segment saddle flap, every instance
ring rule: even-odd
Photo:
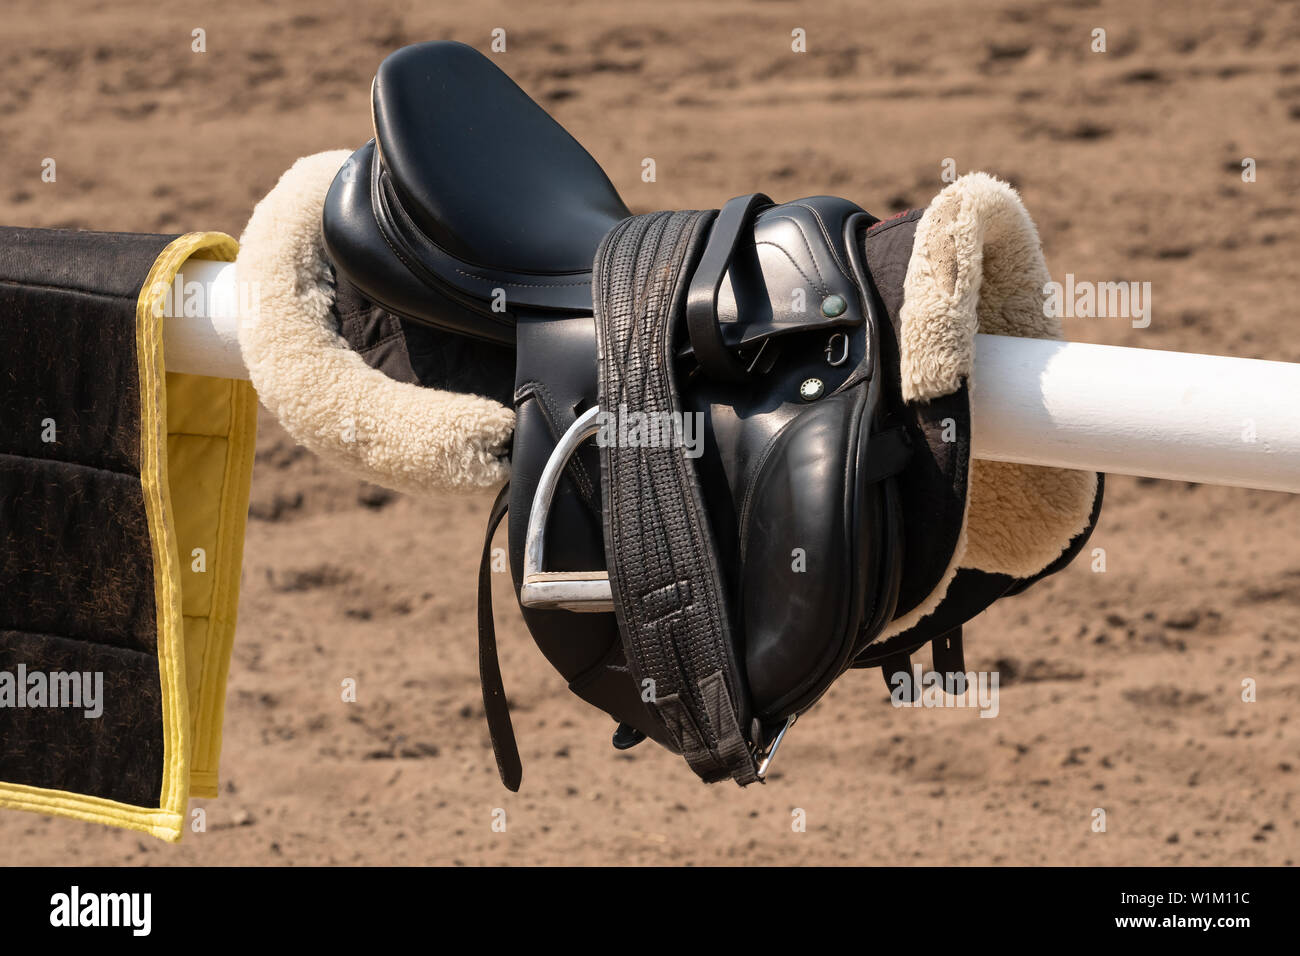
[[[864,546],[881,525],[860,503],[855,475],[866,394],[850,391],[819,401],[791,419],[762,452],[762,464],[747,489],[740,520],[741,581],[740,594],[747,674],[756,714],[770,722],[800,711],[842,670],[856,642],[862,618],[863,583],[875,570],[860,568]]]

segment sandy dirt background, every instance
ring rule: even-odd
[[[1081,562],[968,626],[968,664],[1002,671],[1001,714],[991,721],[966,711],[892,710],[878,671],[846,677],[793,732],[767,787],[702,787],[673,756],[648,746],[617,755],[608,719],[574,699],[527,638],[503,579],[496,604],[504,667],[525,762],[524,790],[513,796],[499,786],[482,716],[475,657],[475,571],[488,498],[413,501],[333,474],[263,413],[228,700],[221,799],[206,802],[209,828],[174,847],[129,833],[13,812],[0,814],[0,862],[34,864],[966,864],[1292,864],[1300,853],[1300,497],[1114,476],[1093,544],[1107,551],[1105,574]],[[1186,1],[815,3],[441,3],[60,3],[8,0],[0,29],[0,222],[138,231],[241,230],[253,205],[298,156],[367,139],[369,79],[385,53],[410,42],[456,38],[487,51],[491,28],[506,28],[509,50],[496,61],[589,147],[634,210],[707,206],[759,188],[782,200],[825,191],[848,196],[879,215],[926,203],[941,187],[941,162],[995,173],[1017,185],[1039,226],[1053,275],[1153,283],[1153,323],[1142,331],[1121,320],[1067,320],[1067,336],[1086,341],[1298,361],[1295,264],[1300,247],[1300,3]],[[359,681],[359,703],[339,702],[344,677]],[[58,183],[41,183],[40,161],[57,158]],[[657,159],[658,182],[639,181],[642,157]],[[1090,53],[1090,32],[1108,30],[1108,53]],[[789,52],[794,27],[807,30],[808,53]],[[1242,157],[1257,159],[1258,182],[1242,182]],[[189,51],[194,27],[207,30],[207,53]],[[1091,832],[1093,808],[1107,810],[1107,833]],[[1241,702],[1244,678],[1258,681],[1258,702]],[[507,811],[506,833],[491,830],[494,808]],[[806,811],[807,832],[792,832],[794,809]]]

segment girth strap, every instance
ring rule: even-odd
[[[708,211],[658,212],[625,220],[607,234],[597,252],[593,277],[593,302],[597,328],[600,406],[608,417],[641,412],[660,425],[658,445],[619,446],[620,428],[606,429],[616,440],[601,442],[603,518],[607,569],[628,665],[648,704],[694,771],[708,783],[731,777],[742,785],[757,781],[757,762],[750,741],[748,693],[736,652],[719,555],[708,520],[694,463],[685,454],[675,428],[662,426],[688,412],[678,393],[673,370],[674,334],[682,316],[687,284],[714,215]]]
[[[478,595],[479,667],[485,713],[498,770],[504,785],[514,793],[520,789],[522,768],[499,664],[492,605],[492,588],[491,549],[494,533],[509,507],[509,486],[508,482],[498,494],[490,513],[479,571]]]

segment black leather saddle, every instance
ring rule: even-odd
[[[623,749],[649,737],[680,754],[703,780],[759,781],[790,724],[852,665],[906,669],[910,652],[934,640],[937,663],[962,671],[961,624],[998,597],[1037,580],[959,572],[935,611],[907,630],[881,634],[935,591],[961,534],[970,442],[936,437],[950,421],[969,436],[967,390],[923,407],[906,407],[899,397],[897,336],[902,274],[919,214],[883,223],[847,200],[823,195],[779,204],[760,194],[738,197],[717,210],[632,214],[588,153],[487,58],[461,43],[428,43],[400,49],[382,63],[373,86],[374,137],[342,168],[327,197],[323,222],[325,245],[340,280],[395,316],[493,347],[515,347],[513,477],[494,507],[487,538],[508,508],[511,569],[525,621],[542,651],[577,694],[619,721],[613,744]],[[480,582],[480,656],[485,705],[502,779],[515,790],[522,775],[496,657],[486,542]],[[1058,567],[1082,547],[1086,533],[1070,544]]]

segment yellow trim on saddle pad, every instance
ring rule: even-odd
[[[140,477],[153,556],[157,654],[161,689],[164,754],[159,806],[136,806],[85,794],[0,782],[0,806],[40,812],[143,831],[174,843],[182,837],[189,797],[216,797],[227,672],[235,629],[243,543],[256,434],[257,395],[249,382],[166,372],[163,351],[164,298],[188,258],[234,262],[239,247],[234,239],[220,232],[195,232],[174,239],[156,259],[140,291],[136,307],[136,344],[140,391]]]

